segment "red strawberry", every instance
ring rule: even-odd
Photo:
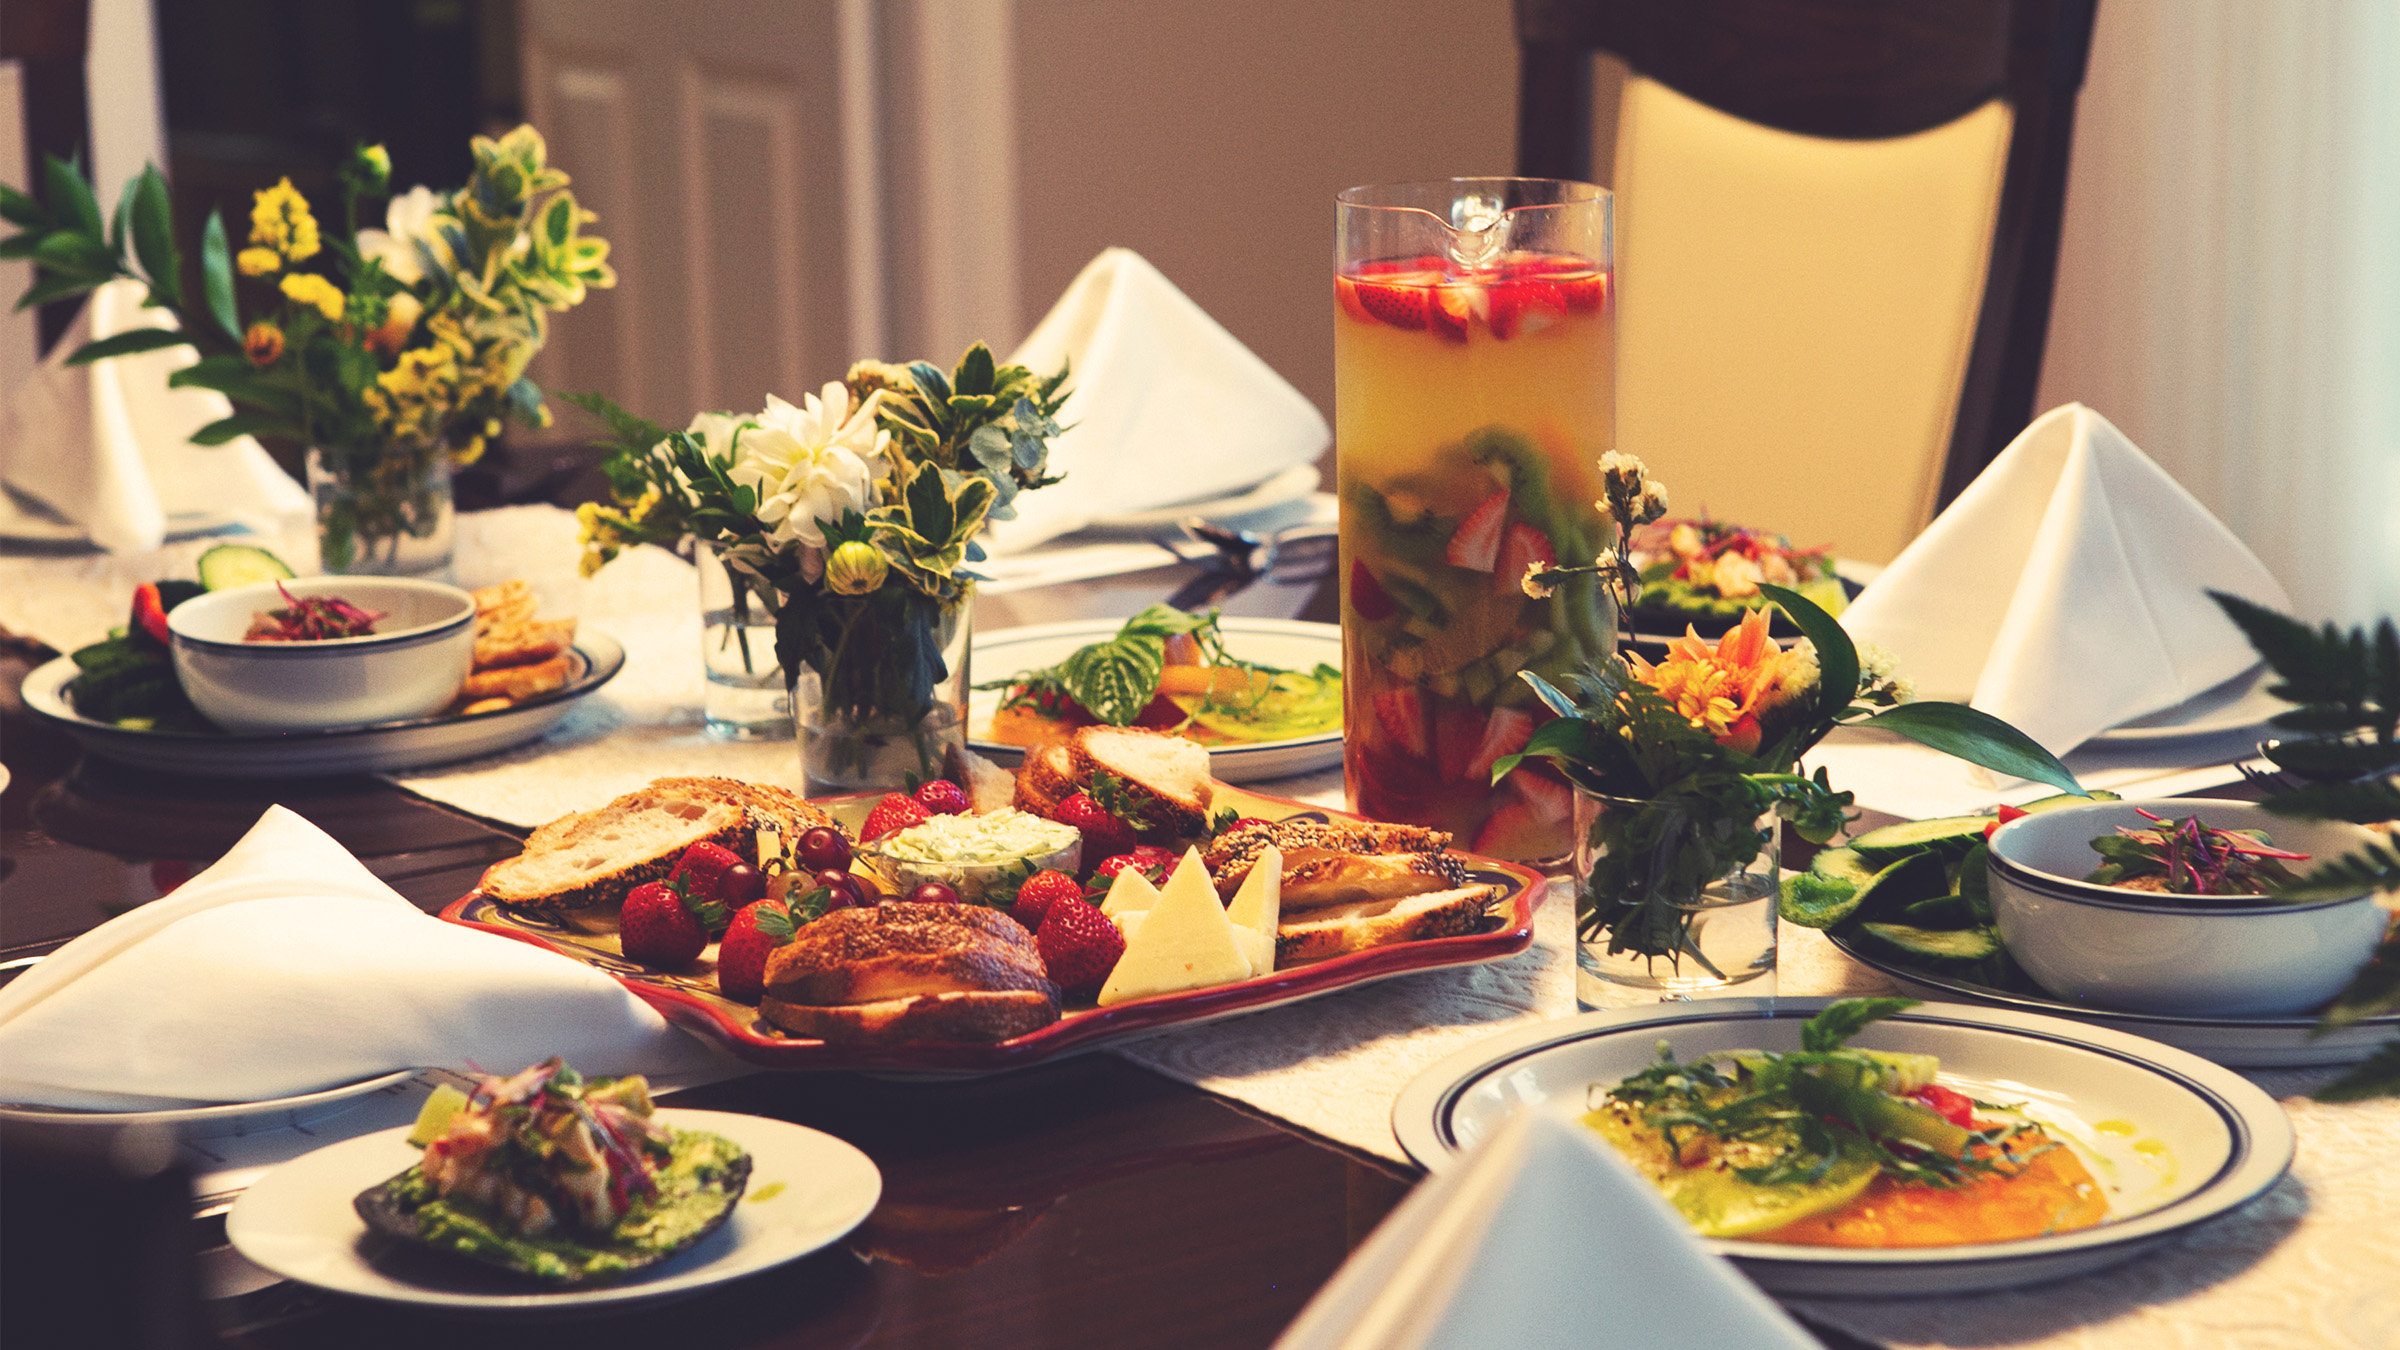
[[[1560,280],[1558,284],[1568,313],[1575,315],[1601,312],[1607,306],[1610,290],[1610,277],[1606,272],[1587,276]]]
[[[1523,749],[1535,728],[1531,713],[1507,707],[1497,707],[1492,710],[1481,740],[1468,763],[1463,776],[1478,783],[1487,782],[1493,765],[1498,759]]]
[[[1425,329],[1431,319],[1431,291],[1426,285],[1360,281],[1354,284],[1354,294],[1360,308],[1375,321],[1402,330],[1413,331]]]
[[[883,797],[870,812],[860,833],[862,841],[873,840],[889,833],[921,823],[928,819],[928,813],[913,797],[893,792]]]
[[[1081,902],[1084,894],[1082,885],[1068,874],[1052,870],[1045,870],[1035,874],[1018,888],[1015,900],[1009,912],[1016,921],[1030,932],[1038,932],[1048,911],[1054,904],[1068,900]]]
[[[1548,538],[1543,532],[1528,524],[1518,523],[1509,526],[1501,546],[1493,582],[1494,590],[1521,594],[1521,584],[1530,565],[1537,562],[1546,567],[1557,564],[1557,555]]]
[[[1085,792],[1075,792],[1062,801],[1051,815],[1053,819],[1076,828],[1082,835],[1083,856],[1092,859],[1106,858],[1130,850],[1135,844],[1135,830],[1132,825],[1109,812]]]
[[[700,910],[708,907],[689,900],[683,892],[670,882],[651,882],[635,887],[627,896],[620,911],[620,942],[625,957],[650,965],[675,967],[690,963],[707,946],[709,923]]]
[[[1485,731],[1485,717],[1473,706],[1444,700],[1438,703],[1438,709],[1433,718],[1433,734],[1434,759],[1443,777],[1453,779],[1470,777],[1469,767]]]
[[[1068,994],[1092,994],[1100,988],[1125,949],[1125,939],[1114,923],[1096,907],[1079,900],[1051,905],[1036,936],[1037,947],[1052,981]]]
[[[698,899],[713,902],[726,916],[760,898],[766,891],[766,878],[738,854],[717,844],[705,842],[689,847],[677,862],[668,879],[670,884],[679,884],[684,891]]]
[[[1334,278],[1337,302],[1342,311],[1360,322],[1375,322],[1375,316],[1368,310],[1358,294],[1358,283],[1350,277],[1338,275]]]
[[[1365,621],[1378,622],[1391,618],[1398,612],[1397,604],[1362,560],[1353,560],[1349,575],[1349,605],[1352,612]]]
[[[1157,845],[1141,844],[1127,851],[1104,858],[1092,870],[1092,885],[1105,889],[1113,881],[1117,873],[1129,867],[1144,873],[1155,883],[1163,884],[1182,860],[1182,855]]]
[[[166,612],[158,586],[153,583],[144,583],[138,586],[134,594],[131,613],[131,626],[146,634],[163,646],[171,645]]]
[[[1448,283],[1431,291],[1432,302],[1428,310],[1429,325],[1437,334],[1452,341],[1463,342],[1467,340],[1473,320],[1478,317],[1489,318],[1490,306],[1484,287],[1471,283]]]
[[[1422,760],[1429,754],[1430,743],[1424,706],[1418,690],[1411,685],[1377,692],[1370,701],[1381,728],[1389,739],[1408,754]]]
[[[747,1002],[755,1001],[763,995],[764,966],[775,948],[791,940],[797,928],[792,914],[782,902],[763,898],[742,908],[734,917],[720,943],[717,965],[719,990],[727,998]]]
[[[1573,811],[1573,790],[1566,783],[1550,777],[1528,764],[1513,771],[1504,781],[1516,791],[1530,809],[1536,822],[1545,827],[1557,827],[1570,819]]]
[[[1505,340],[1521,332],[1540,332],[1566,313],[1568,303],[1562,285],[1548,279],[1520,279],[1494,287],[1491,292],[1490,326],[1494,337]]]
[[[1543,831],[1532,810],[1523,801],[1503,799],[1478,829],[1470,849],[1476,853],[1505,858],[1524,858],[1537,856],[1543,849]]]
[[[1502,490],[1489,496],[1469,513],[1453,533],[1445,553],[1446,561],[1451,565],[1481,572],[1493,571],[1506,522],[1509,494]]]
[[[925,782],[916,789],[914,800],[929,815],[956,815],[969,813],[970,803],[964,790],[957,783],[944,779],[934,779]]]

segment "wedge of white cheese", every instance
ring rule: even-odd
[[[1160,892],[1141,871],[1127,866],[1117,873],[1100,907],[1103,914],[1115,918],[1128,912],[1149,910],[1158,902]]]
[[[1270,844],[1262,851],[1227,908],[1227,918],[1235,927],[1237,940],[1252,959],[1252,977],[1271,973],[1275,967],[1276,936],[1280,922],[1282,859],[1280,849]]]
[[[1253,960],[1236,935],[1195,848],[1189,851],[1127,939],[1127,945],[1096,1000],[1102,1008],[1137,998],[1213,986],[1248,978]]]

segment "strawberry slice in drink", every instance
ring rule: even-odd
[[[1389,740],[1409,755],[1420,760],[1428,757],[1431,747],[1424,704],[1419,691],[1411,685],[1377,692],[1371,699],[1378,723]]]
[[[1492,494],[1471,511],[1453,534],[1444,556],[1450,565],[1481,572],[1492,572],[1500,548],[1510,495],[1503,491]]]
[[[1562,285],[1554,280],[1536,277],[1506,281],[1490,290],[1490,326],[1495,339],[1507,340],[1522,333],[1535,333],[1544,330],[1568,312],[1568,300]]]
[[[1516,708],[1494,707],[1484,728],[1482,737],[1469,758],[1462,776],[1479,783],[1488,781],[1493,765],[1501,758],[1521,751],[1529,741],[1534,729],[1534,719],[1531,713]]]
[[[1448,282],[1428,292],[1431,302],[1428,312],[1429,327],[1439,335],[1451,341],[1466,342],[1472,322],[1479,317],[1489,321],[1490,303],[1484,287],[1475,283]]]
[[[1398,611],[1398,604],[1362,560],[1353,559],[1349,576],[1348,600],[1351,611],[1358,617],[1368,622],[1381,622],[1394,616]]]
[[[1502,542],[1494,576],[1494,589],[1503,593],[1518,591],[1528,569],[1537,562],[1545,568],[1557,564],[1557,554],[1546,535],[1531,525],[1517,522],[1509,526]]]
[[[1434,758],[1443,779],[1469,779],[1471,766],[1483,737],[1485,719],[1478,709],[1463,703],[1440,700],[1433,721]]]

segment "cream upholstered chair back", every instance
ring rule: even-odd
[[[1643,457],[1674,491],[1676,511],[1765,526],[1858,560],[1887,561],[2029,420],[2055,265],[2068,135],[2089,38],[2091,0],[1950,0],[1936,7],[1879,0],[1517,0],[1524,75],[1520,96],[1519,172],[1544,177],[1591,172],[1593,53],[1614,53],[1630,68],[1614,117],[1620,289],[1618,446]]]

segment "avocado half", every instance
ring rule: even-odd
[[[752,1165],[751,1156],[732,1140],[709,1132],[671,1130],[671,1160],[657,1172],[658,1194],[637,1204],[604,1240],[558,1232],[536,1238],[519,1237],[483,1206],[440,1198],[417,1165],[357,1196],[353,1206],[370,1230],[417,1247],[509,1271],[555,1287],[605,1283],[628,1277],[669,1258],[707,1237],[726,1221],[745,1192]]]

